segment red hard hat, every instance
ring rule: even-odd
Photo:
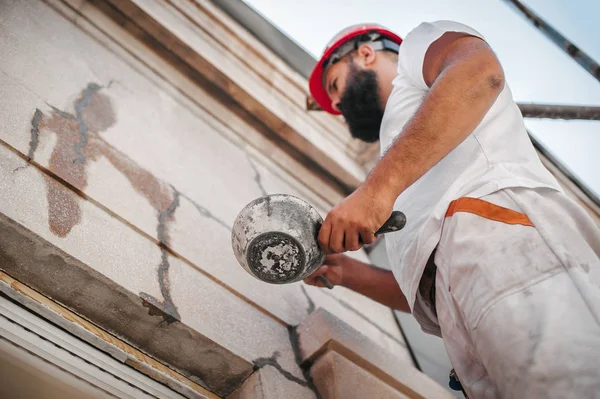
[[[385,43],[389,42],[396,45],[396,51],[398,46],[402,43],[402,39],[396,34],[381,25],[372,24],[366,24],[352,25],[339,32],[327,45],[320,59],[316,64],[309,78],[309,88],[312,96],[322,109],[332,114],[339,114],[341,113],[333,109],[331,102],[324,85],[324,77],[327,70],[330,66],[352,50],[358,48],[358,43],[345,49],[342,54],[337,54],[338,50],[353,39],[367,35],[372,35],[371,39],[366,39],[363,43],[374,43],[379,42],[384,43],[382,49],[394,49]],[[338,58],[332,61],[333,57]]]

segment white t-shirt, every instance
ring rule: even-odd
[[[561,190],[556,180],[543,166],[528,136],[520,110],[514,101],[507,84],[480,124],[470,136],[398,197],[393,209],[404,211],[407,217],[406,227],[402,231],[385,235],[387,251],[393,273],[413,309],[420,278],[429,256],[439,242],[443,220],[450,202],[464,196],[481,197],[507,187],[525,187],[532,188],[545,187]],[[423,61],[429,46],[447,32],[462,32],[483,39],[482,35],[471,28],[459,23],[448,21],[439,21],[431,23],[423,23],[409,33],[401,45],[399,52],[398,73],[393,82],[393,89],[387,103],[380,131],[381,152],[382,156],[423,101],[429,90],[423,78]]]

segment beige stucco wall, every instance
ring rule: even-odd
[[[289,398],[307,398],[316,396],[298,364],[298,350],[288,327],[300,324],[316,307],[326,309],[396,359],[398,367],[413,368],[412,363],[391,311],[357,294],[339,287],[329,292],[300,284],[273,286],[253,279],[238,266],[230,246],[230,227],[241,207],[265,193],[290,193],[313,203],[323,215],[339,199],[340,191],[285,149],[285,143],[268,137],[267,128],[251,118],[226,96],[217,97],[211,84],[191,78],[179,65],[162,54],[101,11],[106,3],[78,1],[26,1],[8,0],[0,2],[0,175],[1,261],[0,269],[176,369],[222,397],[230,393],[251,374],[260,373]],[[341,123],[309,115],[307,121],[295,121],[295,126],[330,126],[333,139],[317,143],[323,149],[339,140]],[[353,165],[354,175],[360,176],[361,167],[343,152],[318,162]],[[286,106],[300,110],[303,104],[290,101]],[[183,336],[190,341],[177,347]],[[352,255],[366,260],[362,251]],[[277,64],[288,76],[292,72]]]

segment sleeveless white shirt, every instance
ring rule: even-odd
[[[507,84],[482,121],[470,136],[398,197],[393,209],[404,211],[407,217],[407,225],[402,231],[385,235],[387,251],[393,273],[413,309],[419,281],[428,258],[439,241],[444,216],[450,202],[464,196],[481,197],[507,187],[522,187],[533,188],[544,187],[561,190],[556,180],[542,164],[528,136],[520,110],[514,101]],[[380,131],[381,155],[385,152],[415,113],[429,91],[423,77],[423,61],[429,46],[447,32],[461,32],[483,39],[482,35],[466,25],[449,21],[439,21],[431,23],[423,23],[409,33],[399,48],[398,74],[393,82],[393,89],[387,103]]]

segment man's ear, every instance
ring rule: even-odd
[[[367,67],[372,66],[376,59],[376,51],[368,44],[363,44],[358,47],[356,61],[362,65],[363,67]]]

